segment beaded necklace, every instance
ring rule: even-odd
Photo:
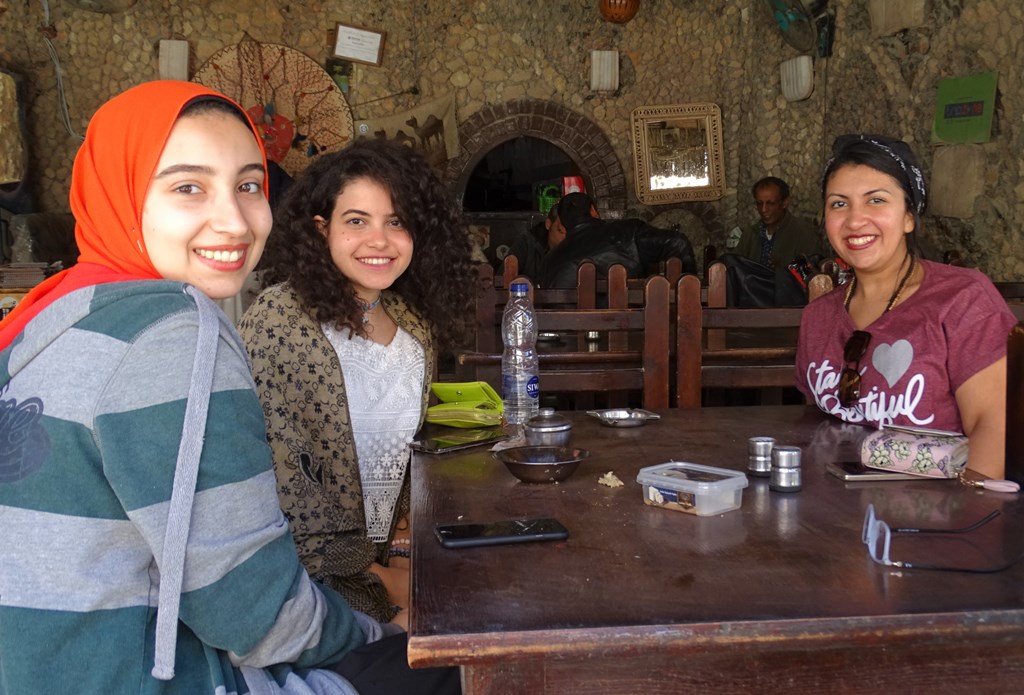
[[[903,292],[915,269],[915,256],[908,253],[909,261],[908,269],[899,282],[888,302],[883,313],[889,312],[899,300]],[[847,290],[844,300],[844,307],[848,312],[857,281],[855,274]]]
[[[365,324],[369,323],[369,313],[373,311],[380,303],[381,299],[381,294],[379,293],[375,300],[369,303],[365,303],[357,298],[357,302],[363,312],[362,323]]]

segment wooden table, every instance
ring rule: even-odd
[[[997,574],[890,570],[872,562],[860,537],[868,502],[893,526],[965,527],[995,508],[1004,513],[966,539],[902,538],[893,548],[893,558],[973,563],[1013,556],[1024,546],[1024,511],[1017,496],[970,489],[954,481],[846,483],[823,472],[825,462],[851,455],[854,430],[801,405],[662,411],[662,419],[635,429],[608,428],[583,413],[564,413],[574,420],[573,443],[593,452],[570,479],[558,485],[520,484],[481,448],[442,456],[416,455],[412,471],[413,576],[409,661],[414,666],[463,665],[466,695],[754,692],[940,692],[1003,693],[1024,691],[1024,562]],[[748,437],[764,434],[803,448],[803,491],[795,493],[770,492],[767,479],[751,478],[739,510],[707,518],[644,505],[636,476],[641,467],[676,459],[745,471]],[[441,548],[432,535],[435,522],[492,520],[520,516],[555,516],[570,529],[568,541],[450,550]],[[605,471],[613,471],[626,485],[612,489],[596,483]]]

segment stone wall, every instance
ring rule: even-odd
[[[833,57],[815,60],[815,89],[806,101],[788,103],[780,93],[778,64],[798,53],[784,42],[763,0],[721,0],[715,3],[644,0],[636,17],[624,26],[602,20],[595,0],[559,0],[545,3],[498,0],[378,0],[334,0],[315,4],[217,0],[143,0],[124,12],[105,14],[81,10],[64,1],[49,0],[52,43],[60,59],[71,132],[62,123],[56,71],[44,43],[45,2],[10,3],[0,17],[0,67],[26,75],[34,194],[41,210],[65,210],[71,162],[91,114],[107,98],[138,82],[156,78],[158,40],[172,37],[190,41],[193,71],[216,51],[245,37],[292,46],[322,64],[328,53],[336,21],[387,31],[382,67],[356,65],[349,97],[355,119],[380,117],[446,94],[456,97],[459,119],[465,123],[487,107],[518,102],[554,102],[601,128],[626,177],[623,213],[683,226],[697,247],[709,242],[722,246],[728,230],[754,221],[749,186],[762,175],[775,174],[792,183],[796,213],[820,218],[819,175],[833,136],[852,130],[890,133],[912,141],[930,174],[933,151],[929,141],[937,80],[988,70],[999,71],[999,100],[992,142],[984,146],[987,159],[984,190],[970,219],[926,217],[925,238],[939,249],[953,249],[997,279],[1024,279],[1024,249],[1020,246],[1024,215],[1024,75],[1024,9],[1018,0],[928,0],[925,25],[887,38],[872,37],[865,0],[831,0],[837,16]],[[629,129],[630,112],[640,105],[712,101],[722,107],[727,189],[724,198],[694,210],[685,205],[644,207],[635,200]],[[594,94],[589,91],[589,56],[592,49],[615,49],[621,52],[621,87],[615,94]]]

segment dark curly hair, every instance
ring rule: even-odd
[[[469,235],[460,209],[425,158],[413,149],[390,140],[361,138],[339,151],[318,156],[289,188],[275,213],[274,224],[263,259],[261,283],[264,287],[288,280],[306,310],[317,320],[348,328],[355,334],[365,335],[361,310],[352,284],[334,264],[327,241],[314,222],[316,214],[330,221],[338,196],[351,181],[367,177],[389,190],[395,211],[414,241],[410,266],[391,286],[421,318],[429,322],[436,342],[442,349],[463,345],[475,287]]]

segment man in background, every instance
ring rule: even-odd
[[[791,214],[788,209],[790,204],[790,187],[785,181],[777,177],[769,176],[761,179],[753,185],[752,192],[760,220],[744,231],[735,252],[770,268],[784,268],[799,255],[808,256],[821,253],[822,236],[813,222]]]
[[[752,192],[760,220],[744,231],[733,253],[721,255],[720,259],[727,267],[727,297],[729,306],[799,306],[807,303],[806,290],[790,271],[789,265],[802,256],[805,263],[818,261],[826,248],[824,236],[813,222],[789,213],[790,187],[784,180],[769,175],[753,184]]]
[[[527,277],[536,282],[539,276],[540,267],[545,255],[560,244],[564,240],[566,231],[559,218],[557,203],[551,207],[542,223],[538,223],[532,228],[519,235],[511,245],[508,254],[515,256],[518,260],[518,273]]]
[[[605,273],[612,264],[623,264],[630,278],[645,277],[660,262],[675,257],[681,258],[684,273],[696,273],[696,267],[691,244],[681,232],[656,228],[639,219],[604,220],[599,218],[592,200],[584,193],[572,193],[562,198],[558,205],[558,216],[566,231],[565,241],[549,252],[542,262],[538,284],[542,287],[565,288],[575,287],[577,268],[581,262],[588,259],[594,262],[599,273]]]

